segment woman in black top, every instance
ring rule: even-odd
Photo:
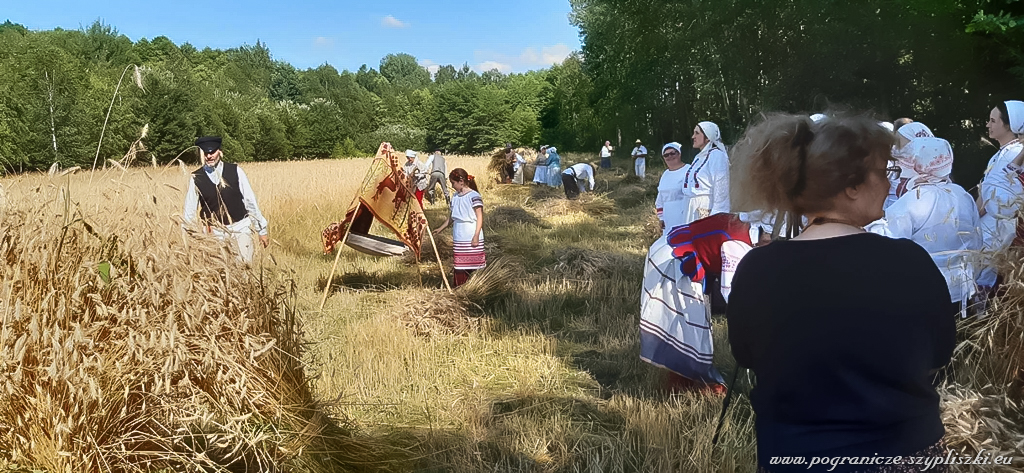
[[[813,457],[946,456],[940,441],[944,434],[937,393],[931,382],[934,372],[949,362],[955,343],[955,327],[945,280],[926,251],[908,239],[892,239],[864,232],[863,226],[883,216],[882,205],[888,193],[887,171],[893,137],[867,117],[831,117],[816,124],[803,116],[774,115],[749,130],[734,152],[733,166],[748,207],[795,212],[806,216],[810,223],[798,237],[751,250],[738,265],[727,312],[731,347],[737,363],[754,371],[757,383],[750,396],[756,415],[759,470],[764,471],[904,471],[891,465],[873,466],[869,464],[821,465],[808,469]],[[786,466],[772,461],[773,457],[806,457],[806,464]]]

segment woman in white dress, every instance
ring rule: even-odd
[[[973,198],[960,186],[951,182],[949,177],[953,164],[953,153],[950,145],[945,139],[930,137],[915,138],[905,149],[904,161],[912,166],[914,177],[909,180],[906,192],[884,212],[888,236],[895,238],[908,238],[927,250],[946,280],[953,308],[950,314],[959,313],[965,316],[966,302],[975,292],[974,273],[971,255],[980,248],[981,240],[978,228],[979,215]]]
[[[700,150],[683,176],[683,194],[688,198],[686,211],[683,223],[689,223],[714,214],[730,212],[729,189],[729,162],[718,126],[712,122],[706,121],[698,124],[694,129],[692,137],[693,148]]]
[[[993,265],[992,258],[1009,247],[1015,235],[1016,224],[1017,220],[1016,216],[1022,191],[1022,185],[1008,166],[1011,162],[1024,148],[1019,139],[1024,132],[1024,102],[1016,101],[1007,101],[999,104],[991,110],[987,127],[989,137],[997,141],[1001,147],[990,160],[982,181],[979,185],[978,208],[981,215],[982,243],[983,257],[978,269],[977,283],[987,292],[994,290],[997,283],[997,272]]]
[[[536,164],[534,176],[532,182],[539,184],[547,184],[548,175],[547,170],[547,162],[548,158],[547,153],[547,146],[541,146],[538,154],[536,158]]]
[[[640,341],[642,360],[670,370],[669,382],[672,389],[706,388],[716,392],[724,392],[724,380],[712,364],[713,350],[710,319],[701,284],[694,282],[682,272],[680,261],[673,254],[674,249],[668,242],[668,235],[673,228],[686,224],[689,198],[682,186],[690,166],[682,162],[680,143],[671,142],[663,147],[662,154],[667,168],[660,180],[655,206],[664,233],[650,248],[646,259],[641,304]]]

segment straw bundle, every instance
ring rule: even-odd
[[[465,299],[451,294],[443,290],[423,291],[411,293],[406,300],[405,305],[406,309],[401,315],[401,321],[418,335],[423,336],[452,335],[463,335],[475,332],[480,328],[480,318],[469,315],[471,307]]]
[[[568,279],[592,279],[597,276],[606,276],[622,272],[638,265],[638,261],[630,260],[619,255],[603,251],[578,247],[570,247],[560,251],[558,261],[551,270],[557,274]]]
[[[501,228],[510,226],[516,224],[541,225],[541,220],[522,207],[506,206],[498,206],[486,212],[484,222],[490,228]]]
[[[368,470],[383,468],[385,455],[379,447],[355,437],[325,414],[312,394],[302,366],[301,336],[288,282],[273,283],[252,274],[222,242],[210,238],[170,240],[167,229],[136,210],[130,227],[109,232],[78,211],[65,188],[39,202],[19,202],[0,217],[0,436],[0,461],[51,471],[106,471],[199,470],[276,471],[303,463],[312,469],[343,470],[354,464]],[[119,218],[101,223],[115,228],[124,222]]]
[[[580,195],[578,199],[572,200],[564,199],[551,199],[538,204],[537,209],[542,216],[548,216],[563,215],[578,212],[593,216],[601,216],[614,214],[617,210],[615,202],[609,199],[607,195],[588,192]]]
[[[430,336],[443,334],[448,335],[462,335],[479,331],[483,324],[480,318],[470,314],[482,312],[484,308],[506,299],[514,294],[514,284],[525,275],[522,268],[507,258],[497,258],[485,268],[474,272],[468,282],[459,287],[452,293],[439,290],[417,292],[410,295],[405,304],[406,309],[401,316],[404,323],[415,331],[417,335]]]
[[[1024,468],[1024,459],[1020,456],[1024,449],[1024,433],[1020,432],[1021,413],[1018,407],[1004,394],[986,394],[954,386],[947,386],[940,390],[942,401],[942,416],[946,431],[945,442],[947,447],[962,455],[974,456],[979,454],[1009,457],[1016,457],[1014,465],[986,465],[975,471],[1016,472]]]

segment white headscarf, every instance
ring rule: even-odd
[[[714,144],[724,151],[724,146],[721,141],[721,134],[718,125],[709,121],[704,121],[697,124],[706,137],[710,141],[709,145]]]
[[[1008,121],[1011,132],[1015,134],[1024,134],[1024,102],[1016,100],[1004,101],[1008,112]]]
[[[935,137],[934,133],[925,125],[920,122],[912,122],[904,125],[896,131],[905,138],[912,141],[918,138],[924,138],[926,137],[931,138]]]
[[[417,153],[414,151],[410,149],[407,149],[405,152],[406,157],[409,158],[415,158],[417,157]]]
[[[908,140],[908,143],[901,148],[892,153],[904,170],[913,169],[914,164],[912,148],[912,144],[915,140],[923,138],[935,138],[932,132],[925,124],[918,122],[910,122],[900,127],[897,131],[899,135]]]
[[[909,146],[909,159],[912,163],[915,175],[909,182],[908,188],[911,189],[924,184],[948,182],[953,165],[953,152],[949,142],[940,138],[925,137],[915,139]]]
[[[677,142],[671,142],[664,145],[661,151],[663,155],[665,151],[670,148],[674,149],[679,152],[680,152],[681,155],[681,144]]]
[[[828,117],[825,115],[820,113],[817,113],[810,115],[810,119],[815,123],[819,122]]]
[[[557,154],[557,148],[552,146],[553,147],[549,147],[545,150],[548,155],[553,154]]]

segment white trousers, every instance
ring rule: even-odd
[[[646,158],[635,158],[635,173],[639,178],[643,179],[645,178],[646,162]]]
[[[239,256],[239,260],[247,264],[251,263],[253,259],[255,247],[251,219],[248,216],[240,221],[226,227],[214,228],[211,229],[212,233],[223,241],[234,243]]]

